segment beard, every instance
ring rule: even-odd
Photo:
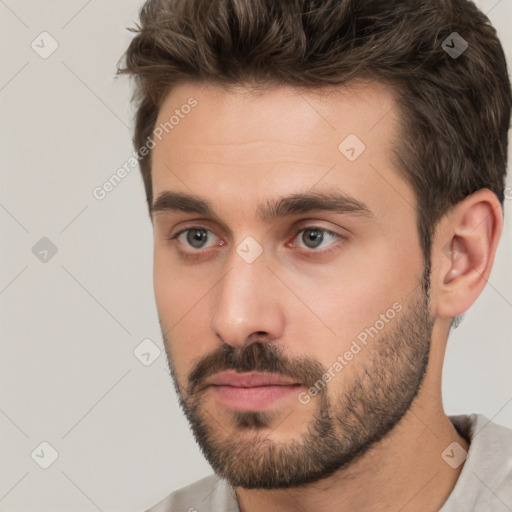
[[[366,346],[364,353],[349,363],[354,371],[345,378],[336,397],[329,397],[330,386],[326,385],[310,400],[312,419],[308,421],[300,438],[286,442],[276,442],[268,437],[287,418],[281,410],[247,412],[227,410],[236,429],[224,428],[204,407],[205,381],[208,377],[225,370],[267,372],[296,379],[308,388],[314,385],[328,370],[312,357],[288,358],[276,344],[255,342],[244,346],[234,347],[225,343],[218,349],[199,360],[188,376],[187,387],[180,386],[168,343],[164,336],[170,372],[182,408],[201,451],[215,472],[233,486],[248,489],[283,489],[312,483],[327,477],[357,460],[391,431],[405,415],[420,390],[427,369],[433,324],[429,311],[429,295],[430,273],[427,267],[421,284],[408,305],[387,327]]]

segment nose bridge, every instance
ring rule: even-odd
[[[243,252],[239,253],[233,251],[229,263],[229,269],[219,283],[214,305],[211,327],[215,334],[225,342],[231,345],[243,345],[252,333],[265,333],[267,338],[272,339],[280,336],[283,328],[283,318],[282,313],[279,309],[275,285],[271,281],[275,279],[273,275],[266,267],[265,256],[261,254],[251,262],[251,258],[245,259]],[[238,251],[248,248],[241,243]]]

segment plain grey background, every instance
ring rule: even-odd
[[[132,156],[131,135],[133,116],[128,79],[113,80],[116,63],[133,35],[125,29],[136,21],[141,0],[0,0],[1,75],[0,82],[2,179],[0,189],[1,263],[0,278],[1,338],[0,429],[1,449],[0,510],[12,512],[142,511],[170,492],[211,473],[193,439],[177,402],[165,360],[152,287],[152,231],[147,212],[142,182],[137,167],[101,201],[92,193]],[[504,232],[488,287],[449,340],[442,386],[447,414],[480,412],[496,422],[512,428],[512,287],[510,265],[512,260],[511,195],[509,187]],[[477,1],[497,29],[512,67],[512,0]]]

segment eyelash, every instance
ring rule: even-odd
[[[299,248],[306,252],[308,256],[315,256],[315,253],[325,255],[334,250],[332,246],[338,244],[335,242],[343,241],[347,238],[340,234],[318,226],[310,225],[312,226],[303,226],[294,234],[293,240],[297,239],[297,236],[307,230],[315,231],[315,230],[332,236],[338,239],[338,240],[329,245],[327,249],[310,249],[301,247]],[[212,234],[212,231],[202,226],[191,226],[181,230],[176,233],[166,240],[171,244],[182,234],[192,230],[204,230]],[[180,253],[186,258],[196,258],[201,256],[204,251],[200,249],[190,252],[179,250]]]

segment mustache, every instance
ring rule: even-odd
[[[228,344],[224,344],[214,351],[203,358],[195,364],[188,377],[188,385],[187,389],[189,395],[197,394],[207,387],[206,380],[211,376],[224,371],[232,370],[240,373],[247,372],[265,372],[279,375],[279,376],[292,378],[307,387],[313,386],[327,370],[319,362],[307,356],[303,356],[291,359],[285,356],[282,350],[277,346],[270,343],[254,342],[246,346],[234,347]]]

